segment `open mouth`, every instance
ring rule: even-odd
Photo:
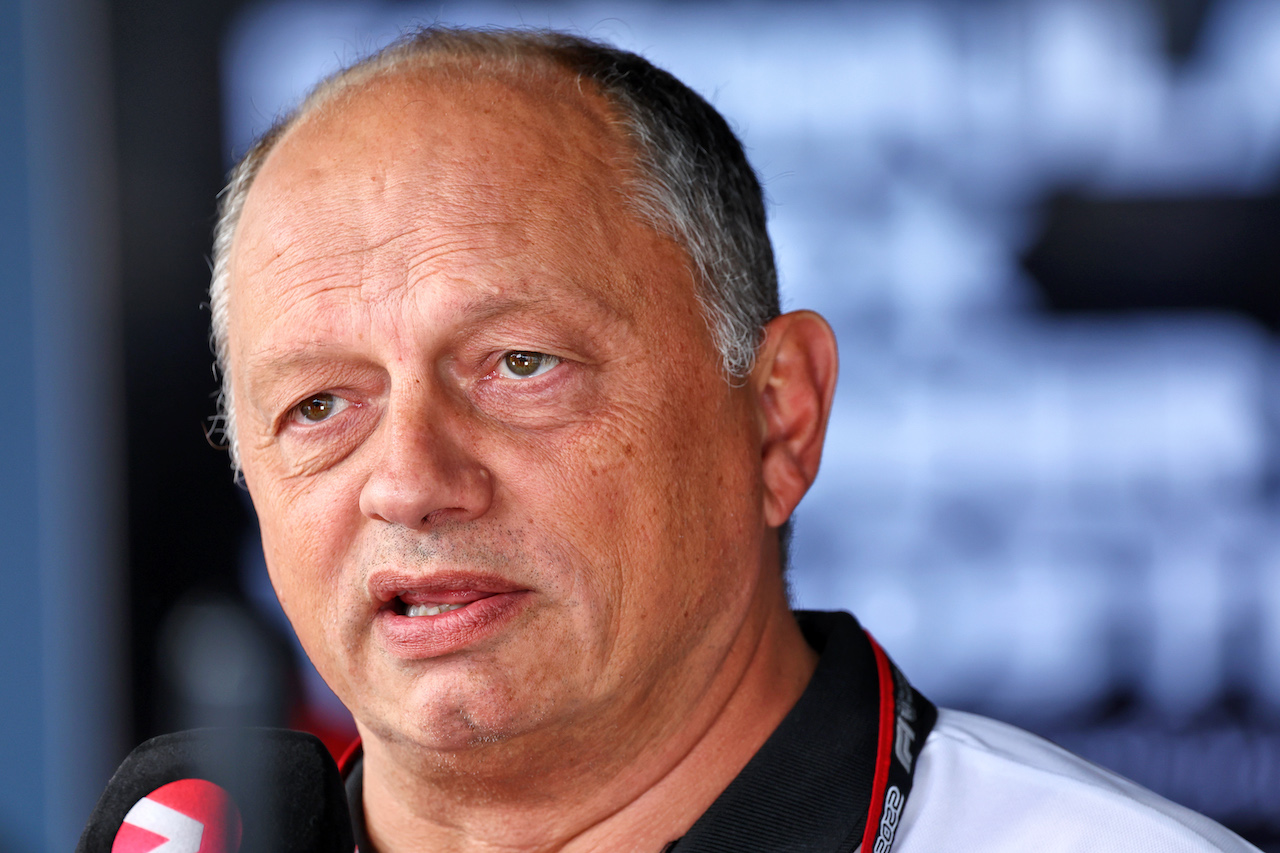
[[[383,602],[375,622],[376,629],[391,654],[410,660],[433,658],[459,651],[498,632],[530,604],[530,592],[501,579],[441,578],[430,581],[407,579],[388,574],[378,578],[370,589]]]
[[[441,604],[433,605],[423,604],[407,605],[401,600],[397,598],[399,614],[409,617],[434,616],[463,608],[467,604]]]
[[[397,615],[413,618],[437,616],[465,608],[475,603],[492,597],[497,593],[485,591],[465,590],[438,592],[403,592],[393,598],[385,606]]]

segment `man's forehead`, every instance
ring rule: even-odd
[[[530,79],[506,76],[461,79],[455,75],[411,74],[367,84],[316,109],[285,135],[264,164],[246,202],[231,257],[233,329],[247,321],[236,308],[246,298],[279,314],[318,295],[350,305],[403,296],[422,282],[461,284],[486,300],[504,291],[591,300],[607,315],[629,319],[637,305],[651,296],[656,269],[668,271],[659,285],[680,290],[678,302],[696,302],[691,278],[671,271],[688,271],[684,249],[640,219],[628,202],[633,159],[601,97],[585,95],[567,78]]]
[[[349,238],[362,229],[364,245],[375,247],[401,239],[426,222],[433,226],[439,253],[448,253],[454,234],[466,233],[469,240],[520,240],[522,230],[515,225],[559,220],[580,239],[607,244],[616,242],[618,228],[639,224],[624,203],[633,174],[632,155],[600,97],[584,93],[562,76],[484,76],[472,79],[436,71],[400,75],[363,84],[314,108],[284,135],[266,159],[248,195],[233,249],[233,277],[256,274],[255,264],[240,263],[248,249],[260,263],[290,264],[289,253],[304,250],[308,259],[329,249],[339,255],[353,246],[325,245],[324,223],[341,223]],[[375,194],[379,202],[374,210],[352,202]],[[429,257],[434,250],[426,245],[419,250]]]
[[[604,98],[562,73],[543,72],[528,75],[498,72],[464,75],[455,70],[423,69],[384,76],[353,85],[325,99],[292,124],[264,163],[257,180],[263,182],[277,169],[329,171],[336,165],[362,164],[373,173],[406,161],[421,169],[436,164],[442,169],[464,165],[510,169],[523,166],[528,178],[539,176],[542,169],[558,166],[557,175],[594,168],[624,178],[635,154]]]

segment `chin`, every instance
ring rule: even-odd
[[[463,677],[451,683],[426,685],[419,684],[416,690],[407,691],[413,698],[406,703],[406,694],[389,697],[379,723],[369,726],[371,732],[387,739],[430,752],[463,754],[482,750],[486,746],[505,742],[538,729],[545,719],[537,710],[538,702],[514,702],[509,689],[502,686],[485,686],[476,679]]]

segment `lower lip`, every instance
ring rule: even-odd
[[[459,651],[499,632],[523,607],[529,598],[527,590],[494,594],[472,602],[462,608],[431,616],[408,617],[389,609],[380,610],[374,620],[375,631],[381,636],[384,647],[394,656],[406,659],[424,659],[437,657]]]

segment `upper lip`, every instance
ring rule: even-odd
[[[384,606],[398,599],[413,598],[415,603],[465,603],[498,594],[523,591],[527,588],[497,575],[479,573],[448,571],[426,575],[410,571],[383,570],[373,573],[368,579],[368,590],[374,601]]]

